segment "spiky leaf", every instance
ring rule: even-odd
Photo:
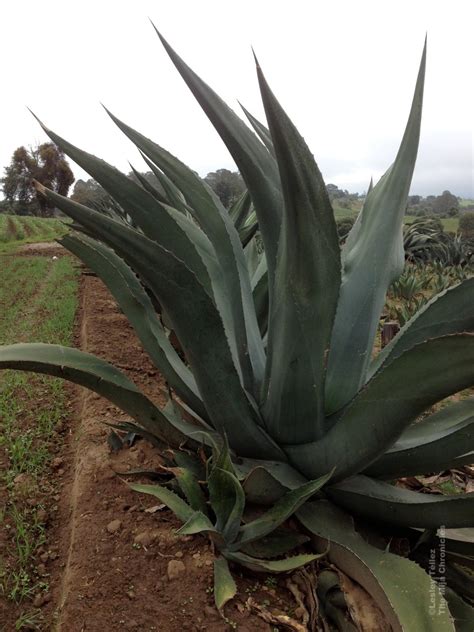
[[[354,399],[320,441],[300,446],[288,446],[286,450],[291,462],[308,477],[316,477],[336,467],[334,480],[341,480],[366,468],[395,443],[405,429],[428,407],[448,396],[474,384],[474,334],[459,334],[431,340],[410,349],[379,371]]]
[[[214,559],[214,595],[216,607],[220,611],[224,608],[225,604],[235,596],[237,592],[237,587],[229,569],[227,560],[222,556]]]
[[[307,145],[272,93],[258,65],[257,67],[261,93],[277,159],[284,201],[283,216],[277,254],[273,301],[270,305],[264,414],[269,432],[280,443],[300,443],[315,440],[324,433],[324,386],[326,357],[337,304],[340,281],[340,252],[334,215],[322,176]]]
[[[346,574],[360,584],[372,596],[387,618],[393,629],[399,632],[410,630],[421,632],[454,632],[454,628],[447,605],[436,585],[426,573],[416,564],[409,560],[378,549],[368,543],[355,531],[351,518],[328,501],[319,501],[305,504],[298,512],[297,516],[304,526],[315,535],[317,548],[325,548],[330,543],[328,556],[330,561]],[[429,608],[434,598],[438,607],[434,615]]]
[[[327,488],[328,495],[339,505],[353,513],[369,518],[403,526],[430,528],[438,528],[442,526],[449,528],[470,527],[474,526],[474,493],[466,494],[442,495],[426,494],[402,488],[364,476],[359,475]]]
[[[367,196],[364,206],[345,243],[343,254],[343,269],[341,289],[329,353],[326,386],[326,410],[328,414],[335,412],[352,399],[364,382],[379,321],[385,301],[386,292],[389,286],[400,274],[404,265],[402,225],[418,148],[421,119],[426,53],[426,45],[423,53],[410,114],[403,139],[394,163]]]

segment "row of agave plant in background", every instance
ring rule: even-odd
[[[91,209],[38,186],[39,191],[74,220],[77,230],[62,242],[105,282],[134,328],[142,344],[171,387],[168,406],[160,410],[118,369],[80,350],[51,345],[21,344],[0,349],[0,367],[49,373],[91,388],[123,409],[134,420],[121,428],[135,430],[161,448],[168,466],[161,485],[134,485],[136,490],[158,497],[183,521],[182,534],[205,533],[215,544],[215,600],[220,610],[236,592],[228,562],[264,572],[286,572],[324,557],[372,593],[385,617],[387,629],[426,632],[472,630],[474,591],[470,569],[474,569],[474,545],[460,538],[459,531],[474,526],[474,494],[439,496],[410,491],[393,484],[398,478],[463,466],[473,461],[474,399],[454,403],[433,414],[425,414],[434,404],[474,384],[474,280],[469,278],[434,297],[374,359],[372,352],[389,287],[401,276],[405,261],[401,228],[418,148],[425,68],[424,50],[406,130],[394,164],[367,195],[363,209],[342,247],[324,181],[309,149],[271,91],[258,64],[257,71],[268,128],[246,111],[253,132],[183,61],[162,38],[167,53],[228,147],[249,190],[229,213],[205,183],[177,158],[112,115],[114,122],[138,148],[157,177],[157,185],[133,180],[44,127],[51,139],[105,189],[116,203],[102,211]],[[442,550],[445,572],[438,583],[430,578],[431,550]],[[407,542],[401,556],[389,550],[394,536]],[[173,329],[185,359],[174,350],[167,334]],[[331,625],[349,629],[350,622],[334,617]],[[286,519],[295,514],[300,528],[290,528]],[[310,537],[312,549],[301,549]]]
[[[390,286],[387,296],[385,311],[382,317],[384,319],[397,320],[402,328],[415,314],[434,297],[444,291],[474,276],[474,268],[470,265],[447,266],[436,260],[428,263],[422,262],[412,264],[407,260],[403,274]]]
[[[419,218],[409,223],[405,223],[403,227],[403,238],[406,261],[417,264],[439,263],[448,266],[474,268],[474,239],[445,231],[440,220],[436,218]],[[338,233],[343,244],[355,222],[350,216],[337,221]]]
[[[474,263],[474,239],[465,237],[460,234],[454,234],[444,231],[440,220],[433,218],[420,218],[404,226],[404,247],[407,260],[413,263],[432,263],[437,262],[443,265],[473,269]]]

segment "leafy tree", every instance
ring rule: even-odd
[[[459,221],[459,231],[463,238],[470,239],[474,239],[474,212],[468,212],[461,214]]]
[[[408,196],[408,206],[414,206],[420,204],[421,200],[422,199],[420,195],[412,195]]]
[[[452,209],[459,210],[459,202],[458,198],[449,191],[445,190],[440,196],[437,196],[433,203],[433,210],[437,213],[444,214],[448,214]]]
[[[208,173],[204,179],[217,195],[220,199],[223,205],[228,208],[236,201],[246,188],[245,184],[239,172],[232,172],[227,169],[220,169],[215,172]]]
[[[37,196],[32,180],[36,180],[45,186],[59,194],[66,196],[74,180],[74,175],[62,151],[54,143],[48,142],[28,149],[23,146],[17,148],[14,152],[10,163],[4,170],[5,174],[1,181],[6,201],[9,203],[11,209],[23,214],[41,215],[46,217],[53,215],[54,205],[42,196]]]
[[[76,202],[88,206],[94,206],[104,201],[108,198],[108,194],[106,192],[94,179],[91,178],[86,181],[79,179],[75,184],[71,198]]]
[[[338,188],[335,184],[330,183],[326,185],[326,187],[330,200],[332,201],[335,199],[343,198],[349,196],[349,194],[347,190],[343,190]]]

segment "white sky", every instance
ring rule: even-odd
[[[100,101],[123,120],[171,151],[203,176],[219,167],[235,168],[229,154],[163,50],[147,18],[151,18],[175,49],[234,109],[238,109],[237,98],[258,117],[263,118],[250,46],[254,46],[269,84],[311,147],[326,180],[351,191],[364,191],[372,174],[376,180],[392,162],[405,126],[426,30],[428,34],[428,60],[422,137],[412,193],[437,195],[446,189],[464,197],[474,197],[474,53],[473,0],[400,0],[396,2],[384,0],[240,0],[236,3],[223,0],[133,0],[82,0],[78,2],[59,0],[0,2],[0,55],[3,92],[0,122],[0,171],[8,163],[14,148],[47,140],[25,107],[29,106],[50,128],[74,143],[128,172],[128,161],[146,171],[134,147],[125,139],[100,106]],[[74,164],[75,177],[85,176]]]

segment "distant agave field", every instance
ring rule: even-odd
[[[42,218],[30,216],[20,216],[5,214],[0,214],[0,250],[7,250],[18,245],[29,243],[48,241],[52,241],[64,235],[66,231],[64,224],[61,220],[54,218]]]

